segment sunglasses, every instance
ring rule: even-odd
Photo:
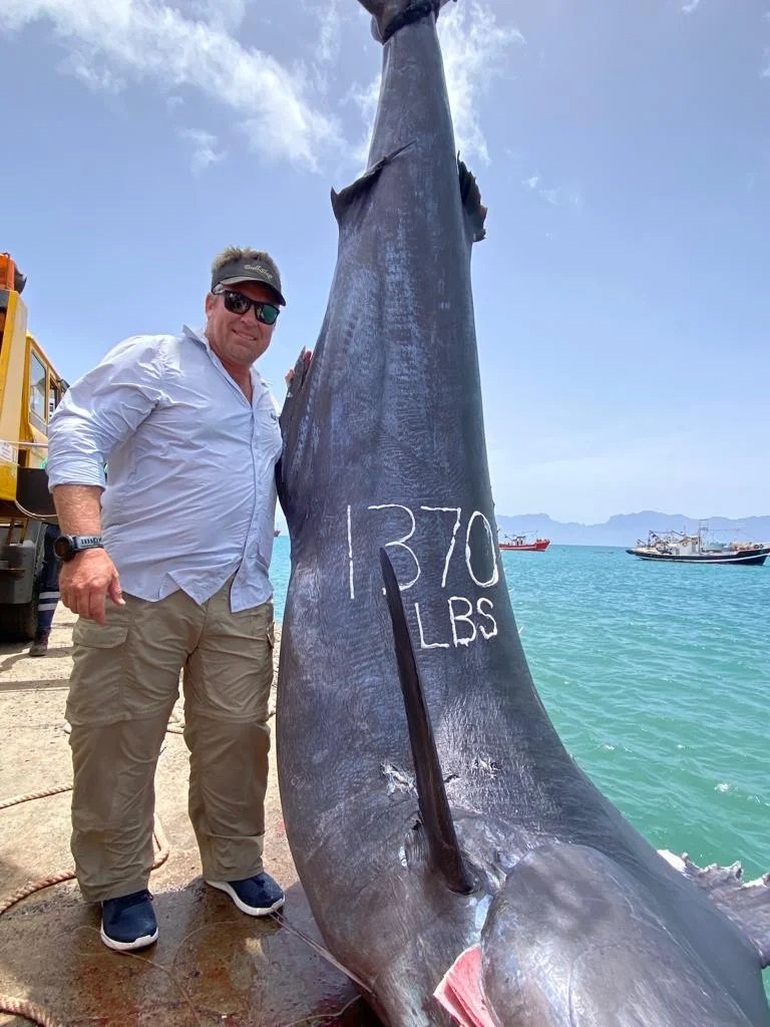
[[[253,308],[256,320],[264,324],[272,326],[276,323],[280,310],[277,306],[268,302],[255,301],[240,293],[221,287],[216,287],[213,291],[216,295],[222,295],[225,308],[230,312],[239,316],[243,315]]]

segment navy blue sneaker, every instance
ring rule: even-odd
[[[107,947],[117,951],[126,951],[144,948],[154,943],[158,937],[158,929],[150,894],[147,890],[137,892],[102,902],[101,939]]]
[[[271,876],[264,872],[243,880],[227,882],[218,882],[206,879],[207,884],[228,894],[238,909],[251,916],[266,916],[283,906],[285,899],[284,892]]]

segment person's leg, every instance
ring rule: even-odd
[[[206,604],[206,619],[200,642],[184,669],[186,739],[191,755],[189,811],[200,849],[204,878],[211,883],[241,881],[263,873],[264,804],[267,782],[270,735],[267,721],[269,696],[273,678],[273,603],[235,614],[229,611],[229,584]],[[268,904],[274,909],[284,899],[278,888]]]
[[[39,588],[36,631],[34,640],[28,654],[36,657],[46,655],[53,618],[60,598],[58,579],[60,564],[53,551],[53,544],[59,530],[56,525],[48,525],[45,530],[44,547],[44,559]]]
[[[79,619],[74,630],[74,664],[67,707],[74,772],[72,808],[72,848],[80,889],[88,901],[104,901],[146,889],[153,858],[154,773],[169,714],[177,696],[180,669],[196,640],[202,611],[185,593],[178,592],[155,604],[125,595],[126,607],[109,606],[107,625]]]

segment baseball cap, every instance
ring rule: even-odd
[[[279,272],[274,263],[249,257],[243,257],[227,262],[213,273],[211,284],[212,292],[216,285],[228,286],[247,281],[261,282],[271,288],[276,295],[280,305],[286,305],[286,301],[281,292],[281,284]]]

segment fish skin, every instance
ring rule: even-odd
[[[735,995],[743,1012],[719,1027],[770,1026],[755,950],[707,898],[661,859],[574,763],[558,737],[537,694],[522,649],[496,545],[494,511],[487,464],[470,273],[471,248],[483,221],[478,192],[461,188],[434,16],[412,22],[392,35],[383,50],[383,83],[366,176],[332,198],[341,236],[328,308],[311,363],[300,357],[282,417],[284,448],[278,481],[292,545],[292,569],[283,623],[277,710],[277,756],[282,805],[289,843],[311,909],[330,951],[372,989],[368,999],[387,1025],[421,1027],[451,1022],[431,994],[460,952],[479,941],[494,901],[506,896],[519,862],[553,843],[588,848],[616,865],[681,947],[720,988]],[[414,778],[414,767],[377,552],[385,546],[399,580],[460,848],[476,885],[469,895],[450,890],[432,863],[413,788],[393,783]],[[402,0],[365,0],[382,36]],[[500,1023],[524,1025],[539,999],[524,992],[514,1021],[504,1009]],[[635,977],[655,974],[659,967],[635,966],[631,954],[625,970]],[[675,1027],[702,1027],[679,1016]],[[559,935],[549,940],[558,955]]]

